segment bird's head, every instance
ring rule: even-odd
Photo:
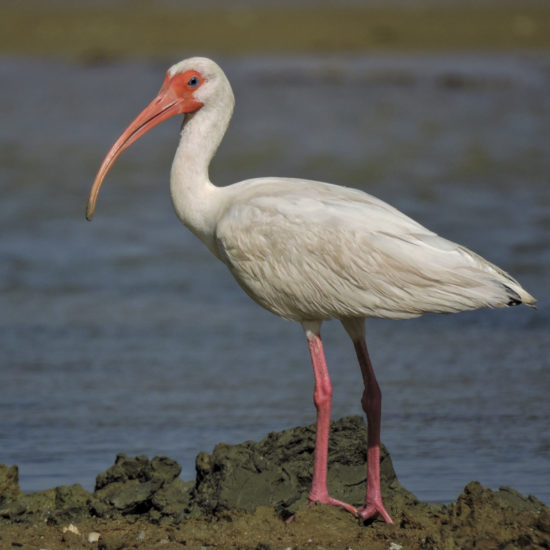
[[[206,58],[195,57],[183,61],[172,66],[167,72],[161,88],[156,97],[136,118],[119,137],[108,152],[101,165],[94,181],[89,197],[86,212],[86,217],[89,221],[93,216],[98,195],[104,180],[111,167],[122,153],[152,128],[170,117],[180,114],[191,114],[212,103],[216,99],[227,97],[233,102],[233,97],[230,86],[223,72],[217,64]]]

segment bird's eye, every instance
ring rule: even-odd
[[[195,87],[198,86],[199,82],[199,78],[196,76],[194,76],[190,78],[187,84],[191,87]]]

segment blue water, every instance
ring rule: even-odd
[[[168,175],[180,122],[172,119],[151,132],[118,161],[102,191],[93,224],[85,222],[83,214],[89,188],[101,160],[115,138],[156,93],[169,63],[131,62],[92,66],[3,58],[0,69],[0,462],[19,465],[21,486],[26,492],[77,482],[92,490],[96,474],[110,466],[117,452],[171,456],[183,466],[182,478],[193,479],[195,454],[211,450],[216,443],[260,439],[270,431],[313,422],[312,373],[300,326],[274,317],[245,296],[222,265],[175,219],[168,195]],[[516,276],[540,300],[537,312],[524,307],[404,321],[367,321],[369,347],[383,394],[382,440],[389,447],[400,482],[422,499],[445,502],[455,498],[472,478],[492,488],[506,484],[550,503],[550,290],[550,55],[511,55],[383,55],[359,57],[219,58],[234,86],[237,102],[234,120],[212,168],[212,179],[222,185],[248,177],[267,175],[300,176],[360,187],[394,204],[432,229],[479,252]],[[333,417],[360,413],[361,378],[349,340],[337,322],[324,324],[324,341],[334,385]]]

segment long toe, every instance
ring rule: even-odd
[[[390,524],[394,523],[391,517],[386,510],[382,502],[373,502],[358,510],[359,516],[364,520],[373,519],[380,515],[385,522]]]
[[[349,512],[355,517],[359,517],[359,512],[357,508],[349,504],[339,500],[331,497],[327,494],[327,495],[322,497],[313,499],[310,497],[309,505],[313,505],[317,502],[323,504],[340,507]]]

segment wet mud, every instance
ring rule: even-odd
[[[238,445],[218,444],[211,453],[201,452],[196,459],[196,480],[187,482],[180,479],[180,466],[171,458],[118,455],[113,466],[97,476],[94,491],[90,493],[78,484],[25,494],[19,488],[17,467],[0,465],[0,548],[96,548],[106,550],[129,548],[236,548],[260,550],[314,548],[387,548],[457,549],[480,548],[550,548],[550,509],[534,497],[521,495],[510,487],[492,491],[475,482],[469,483],[456,501],[448,505],[436,505],[421,502],[398,482],[387,450],[383,447],[381,458],[382,489],[386,506],[396,525],[387,525],[381,521],[362,522],[342,510],[320,505],[308,506],[308,493],[311,481],[315,430],[313,425],[270,434],[260,442],[248,441]],[[332,423],[329,456],[329,490],[334,497],[359,506],[363,501],[365,489],[366,453],[366,427],[361,417],[348,417]]]

